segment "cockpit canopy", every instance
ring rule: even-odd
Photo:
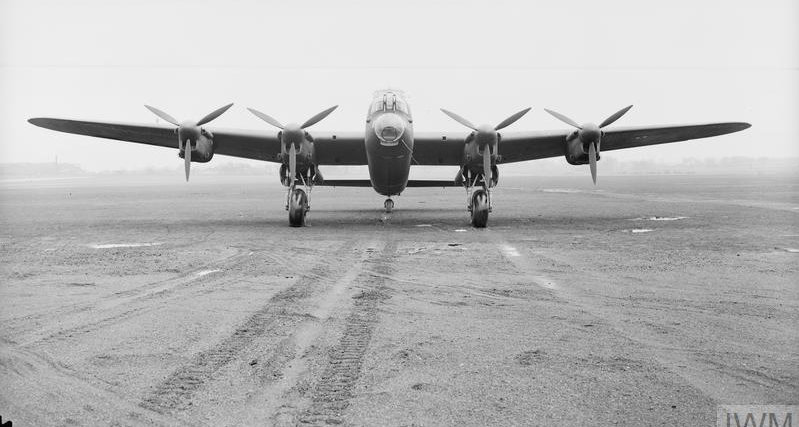
[[[370,110],[370,114],[377,112],[401,112],[406,114],[410,114],[408,105],[402,97],[397,94],[390,92],[386,92],[381,95],[376,96]]]

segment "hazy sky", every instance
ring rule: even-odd
[[[253,106],[283,121],[302,121],[330,105],[339,104],[339,109],[319,125],[320,129],[361,130],[372,90],[388,86],[404,89],[410,97],[417,131],[463,129],[437,109],[441,106],[458,112],[473,121],[496,123],[526,105],[534,110],[508,130],[556,129],[565,127],[542,110],[551,107],[579,121],[600,121],[623,106],[636,104],[617,126],[718,121],[749,121],[753,129],[726,137],[607,153],[619,160],[703,158],[718,156],[799,156],[799,141],[794,130],[799,116],[799,10],[798,1],[573,1],[521,2],[408,1],[380,2],[146,1],[76,0],[70,1],[0,0],[0,162],[43,162],[55,158],[94,170],[179,165],[174,150],[51,132],[26,123],[29,117],[46,116],[153,123],[156,119],[141,104],[155,105],[180,119],[198,118],[228,101],[237,105],[211,125],[217,127],[268,128],[243,108]]]

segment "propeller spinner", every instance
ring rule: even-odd
[[[296,179],[296,164],[297,144],[301,144],[304,139],[304,130],[324,119],[338,107],[338,104],[325,110],[313,116],[302,124],[290,123],[284,125],[280,122],[272,117],[253,108],[248,108],[249,111],[257,117],[270,124],[282,130],[281,137],[281,142],[284,146],[290,145],[288,149],[289,159],[289,171],[291,178],[291,187],[293,187]]]
[[[601,143],[601,138],[603,133],[601,129],[615,122],[631,109],[634,105],[629,105],[610,116],[599,125],[590,122],[582,125],[577,124],[575,121],[564,115],[548,109],[544,110],[559,120],[578,129],[578,137],[583,144],[588,144],[588,154],[591,174],[594,184],[596,184],[597,178],[597,157],[600,151]]]
[[[453,112],[443,109],[440,110],[454,120],[463,125],[473,130],[473,134],[478,147],[482,150],[483,164],[483,172],[486,183],[490,186],[492,181],[491,158],[491,146],[495,146],[493,155],[498,155],[498,146],[499,136],[498,131],[514,123],[532,109],[529,107],[512,115],[493,127],[487,124],[476,126],[468,120]]]
[[[191,141],[197,141],[202,134],[202,130],[201,126],[208,123],[217,118],[229,109],[234,103],[230,103],[208,114],[197,122],[187,121],[180,123],[173,117],[167,113],[157,108],[147,105],[145,107],[160,118],[176,126],[176,130],[178,135],[178,147],[184,154],[184,160],[186,181],[189,181],[191,158]],[[188,144],[184,151],[184,143]]]

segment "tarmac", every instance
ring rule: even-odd
[[[493,196],[493,208],[487,229],[470,228],[463,189],[407,189],[390,215],[383,212],[383,198],[368,188],[314,188],[307,228],[289,228],[284,191],[275,177],[218,177],[195,171],[190,184],[180,176],[117,176],[0,182],[0,301],[0,416],[19,425],[498,425],[713,425],[720,404],[797,404],[799,398],[799,181],[796,176],[675,176],[603,177],[595,188],[588,177],[503,177]]]

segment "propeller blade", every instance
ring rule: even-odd
[[[303,123],[299,128],[303,129],[307,128],[317,123],[326,117],[338,107],[338,105],[329,108],[317,114]]]
[[[475,131],[477,131],[477,130],[476,126],[466,119],[452,112],[442,108],[441,111],[448,116],[459,123]]]
[[[186,180],[188,183],[189,179],[190,172],[191,156],[191,146],[190,142],[187,141],[184,152],[184,158],[185,172]]]
[[[296,149],[294,144],[291,145],[289,152],[289,167],[291,179],[291,187],[293,187],[295,182],[296,176]]]
[[[176,126],[180,125],[178,121],[170,115],[163,111],[151,106],[147,105],[145,105],[145,107],[157,116],[162,119]]]
[[[611,124],[617,120],[629,111],[633,106],[634,105],[630,105],[626,107],[625,107],[603,121],[599,126],[599,128],[603,128]]]
[[[495,127],[495,130],[498,131],[512,124],[520,118],[530,111],[531,107],[525,108],[527,109],[522,110],[507,118]]]
[[[483,160],[484,176],[486,183],[486,188],[490,188],[492,184],[491,156],[490,146],[485,146],[483,153]]]
[[[579,125],[574,121],[566,116],[552,110],[546,109],[545,110],[546,112],[563,122],[572,126],[578,129],[581,129],[581,126]]]
[[[266,122],[280,129],[284,129],[284,125],[283,125],[277,120],[266,114],[252,108],[248,108],[249,111],[256,116]]]
[[[596,148],[594,143],[590,143],[589,147],[589,151],[588,156],[589,154],[590,169],[593,182],[596,186],[597,176],[597,155]]]
[[[196,126],[201,126],[217,118],[231,107],[234,104],[232,103],[224,106],[210,113],[197,122]]]

